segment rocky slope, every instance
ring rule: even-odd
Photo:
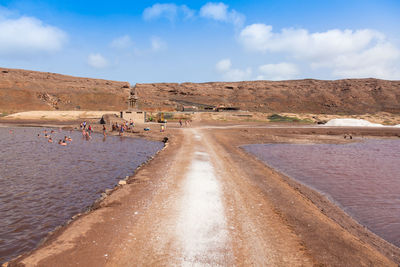
[[[13,69],[0,68],[0,113],[7,113],[32,110],[117,110],[126,107],[126,98],[130,90],[130,85],[126,82],[119,82],[97,79],[81,78],[51,73]]]
[[[270,112],[317,113],[333,114],[337,113],[356,114],[382,112],[400,113],[400,81],[392,81],[373,79],[352,79],[329,81],[308,79],[304,80],[280,81],[254,81],[229,83],[225,82],[205,83],[179,83],[136,84],[135,88],[142,107],[147,108],[161,107],[174,109],[184,105],[195,105],[199,106],[210,105],[222,105],[239,107],[243,110]]]
[[[306,79],[307,80],[275,81],[224,82],[202,83],[170,83],[136,84],[135,89],[136,93],[139,98],[139,108],[147,110],[181,110],[183,105],[196,106],[202,109],[207,106],[225,105],[251,111],[272,112],[343,114],[358,114],[382,112],[400,113],[400,81],[392,81],[373,79],[352,79],[329,81]],[[51,73],[0,68],[0,113],[7,113],[31,110],[119,110],[127,108],[126,101],[131,89],[129,83],[87,78],[81,78]]]

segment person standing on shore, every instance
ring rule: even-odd
[[[102,128],[103,132],[103,135],[105,138],[106,134],[106,128],[104,124],[103,126],[103,130]]]
[[[121,123],[120,130],[120,136],[123,136],[124,129],[124,125],[122,124]]]

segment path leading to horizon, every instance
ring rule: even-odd
[[[152,190],[147,192],[135,192],[136,196],[130,195],[129,191],[119,190],[111,195],[107,205],[114,209],[101,209],[89,215],[93,219],[86,219],[87,225],[73,225],[57,238],[62,241],[52,243],[22,261],[28,265],[53,266],[77,265],[82,266],[124,266],[163,265],[196,266],[271,265],[277,266],[283,264],[287,266],[311,265],[312,261],[305,251],[297,238],[263,198],[261,193],[243,177],[244,173],[232,163],[227,152],[199,128],[182,129],[182,139],[164,165],[152,166],[158,168],[151,174],[149,168],[141,172],[141,176],[162,175],[159,179],[155,179]],[[78,228],[81,234],[74,233]]]
[[[265,214],[265,202],[257,196],[258,192],[250,184],[236,183],[242,173],[231,164],[220,147],[216,146],[200,129],[183,129],[184,134],[182,145],[176,154],[166,174],[164,188],[158,192],[152,203],[143,216],[131,229],[133,237],[139,235],[136,239],[147,240],[146,244],[137,246],[128,240],[124,248],[110,253],[108,265],[113,266],[142,265],[214,266],[253,265],[276,265],[283,264],[291,266],[312,264],[310,260],[302,251],[300,243],[288,228],[283,227],[284,223],[270,209],[269,214]]]

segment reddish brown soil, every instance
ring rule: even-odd
[[[173,109],[178,109],[183,105],[199,104],[235,106],[243,110],[266,112],[323,113],[333,114],[337,113],[356,114],[374,113],[383,111],[394,113],[400,113],[400,81],[390,81],[374,79],[351,79],[330,81],[307,79],[305,80],[279,81],[252,81],[229,83],[225,82],[205,83],[184,83],[180,84],[174,83],[136,84],[136,90],[142,106],[147,108],[162,107]]]
[[[119,110],[126,106],[126,99],[129,94],[130,86],[128,82],[118,82],[98,79],[82,78],[44,72],[0,68],[0,112],[12,113],[14,112],[34,110],[54,110],[58,109],[63,110]]]

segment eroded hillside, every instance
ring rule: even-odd
[[[44,72],[0,68],[0,112],[10,113],[12,112],[32,110],[118,110],[126,107],[126,99],[129,94],[130,86],[128,82],[120,82],[98,79],[82,78]]]
[[[305,80],[281,81],[258,81],[229,83],[225,82],[205,83],[184,83],[180,84],[174,83],[136,84],[136,91],[142,107],[147,108],[161,107],[175,109],[183,105],[214,105],[237,106],[243,110],[269,112],[317,113],[352,113],[356,114],[382,112],[400,113],[400,81],[392,81],[373,79],[352,79],[329,81],[307,79]]]

